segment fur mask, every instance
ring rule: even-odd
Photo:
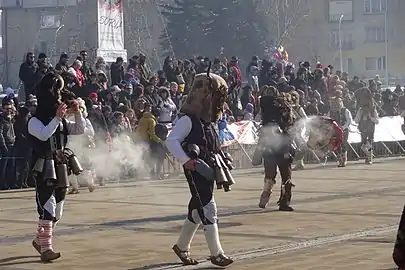
[[[193,83],[185,101],[182,106],[181,111],[183,113],[187,113],[194,114],[206,122],[216,122],[221,118],[224,102],[225,104],[228,94],[228,86],[225,80],[221,77],[215,74],[209,74],[208,70],[208,74],[204,73],[195,75]]]

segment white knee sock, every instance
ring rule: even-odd
[[[211,254],[211,256],[216,256],[224,253],[220,242],[219,237],[218,225],[217,224],[214,224],[210,225],[204,225],[204,232],[207,244]]]
[[[189,251],[191,243],[195,233],[200,225],[192,222],[188,219],[186,219],[181,231],[179,238],[177,242],[177,245],[181,251]]]

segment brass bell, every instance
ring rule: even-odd
[[[32,169],[33,172],[38,173],[42,173],[44,169],[45,161],[43,158],[38,158],[36,162],[35,163],[35,164]]]
[[[217,186],[218,188],[218,185],[223,186],[224,186],[228,183],[227,178],[224,171],[223,166],[220,160],[220,159],[217,154],[214,155],[215,159],[215,164],[216,162],[215,170],[215,174]]]
[[[73,173],[73,174],[78,175],[82,173],[84,169],[83,168],[81,165],[81,164],[76,155],[73,155],[69,157],[69,161],[71,169]]]
[[[55,165],[54,160],[45,160],[44,165],[44,179],[46,180],[51,179],[56,180],[57,178],[57,176],[55,170]]]
[[[57,165],[56,171],[57,179],[57,186],[61,188],[65,188],[69,186],[68,172],[67,165],[65,164],[59,164],[61,165]]]

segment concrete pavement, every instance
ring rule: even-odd
[[[230,193],[216,191],[216,200],[219,207],[220,231],[223,248],[237,260],[229,269],[269,269],[273,270],[290,269],[369,269],[382,270],[395,269],[391,256],[398,221],[403,205],[403,195],[405,190],[404,167],[405,160],[378,160],[374,165],[352,164],[345,168],[325,167],[311,168],[301,172],[294,172],[293,178],[295,185],[293,203],[296,211],[292,213],[277,212],[278,188],[274,194],[266,211],[257,207],[264,176],[259,169],[235,172],[237,182]],[[209,255],[201,229],[197,234],[192,246],[192,254],[203,262],[195,267],[182,267],[170,248],[175,243],[186,213],[189,197],[188,188],[184,180],[165,180],[115,185],[99,188],[93,194],[83,189],[79,195],[68,195],[64,216],[55,231],[54,248],[62,253],[62,258],[49,265],[40,264],[38,256],[30,244],[34,235],[37,217],[33,192],[0,192],[0,269],[104,269],[142,269],[146,270],[171,269],[216,269],[203,260]]]

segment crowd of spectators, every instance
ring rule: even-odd
[[[165,156],[163,144],[172,123],[175,119],[183,101],[189,91],[195,74],[206,72],[212,60],[211,72],[221,76],[227,81],[229,88],[228,100],[224,108],[225,113],[222,120],[228,123],[241,120],[260,120],[259,103],[260,90],[265,86],[273,86],[294,100],[297,111],[301,108],[309,115],[326,115],[329,110],[329,96],[341,96],[346,107],[355,115],[357,109],[355,91],[360,88],[367,87],[373,92],[380,116],[391,116],[399,114],[400,97],[404,95],[403,89],[399,86],[393,91],[383,88],[378,75],[373,79],[366,82],[354,76],[351,80],[346,72],[335,71],[332,66],[324,66],[319,62],[313,68],[308,61],[298,63],[296,67],[290,64],[285,67],[281,64],[254,56],[243,72],[239,66],[239,60],[236,56],[229,59],[198,57],[191,59],[178,60],[168,56],[164,59],[163,68],[153,73],[146,56],[142,54],[131,57],[126,65],[120,56],[114,63],[108,64],[100,57],[93,64],[89,63],[86,51],[81,51],[79,55],[72,60],[66,53],[61,54],[59,62],[53,67],[46,55],[42,53],[37,57],[30,51],[20,68],[19,76],[24,86],[25,102],[19,102],[12,94],[3,99],[0,123],[0,189],[24,188],[35,185],[30,178],[29,167],[30,152],[27,137],[26,124],[31,114],[35,113],[36,104],[35,93],[37,84],[46,73],[52,71],[59,73],[65,79],[65,89],[85,101],[89,119],[93,126],[95,134],[95,141],[109,141],[123,134],[135,134],[137,139],[149,145],[156,162],[155,167],[151,171],[151,177],[163,178],[162,164]]]

